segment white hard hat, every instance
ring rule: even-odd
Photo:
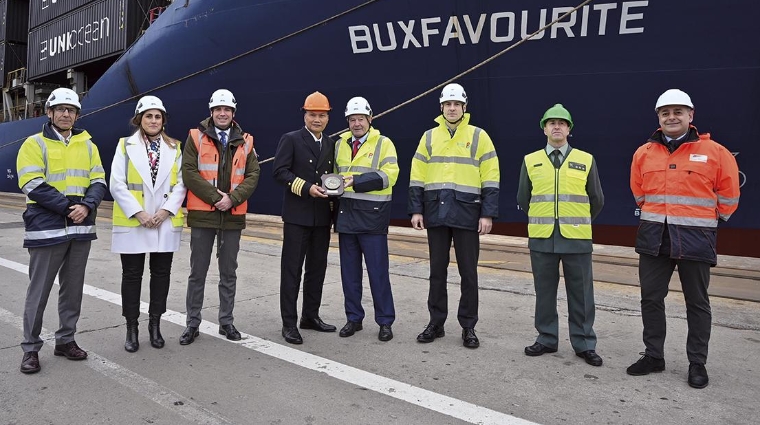
[[[656,103],[655,110],[656,112],[661,106],[672,105],[680,105],[687,106],[693,110],[694,106],[688,94],[678,89],[670,89],[661,94]]]
[[[219,89],[214,92],[211,97],[209,103],[209,109],[212,109],[218,106],[227,106],[233,109],[236,109],[236,101],[233,94],[229,90],[223,89]]]
[[[441,92],[439,104],[448,101],[458,101],[467,104],[467,97],[466,93],[464,89],[460,84],[453,83],[445,86]]]
[[[361,97],[354,97],[349,100],[346,107],[345,112],[345,117],[355,114],[361,114],[366,115],[372,117],[372,110],[369,103],[365,98]]]
[[[75,106],[77,110],[81,109],[81,105],[79,101],[79,96],[72,90],[68,88],[57,88],[51,92],[46,102],[46,110],[57,105],[70,105]]]
[[[135,110],[135,115],[137,115],[151,109],[156,109],[166,113],[166,110],[162,102],[158,97],[154,96],[144,96],[139,100]]]

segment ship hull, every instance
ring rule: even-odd
[[[499,233],[525,236],[526,217],[516,206],[517,179],[523,156],[547,143],[537,123],[547,107],[562,102],[571,112],[575,122],[570,144],[595,155],[606,198],[605,209],[594,224],[596,243],[632,245],[638,218],[628,183],[631,156],[658,126],[653,107],[657,96],[669,87],[688,91],[695,103],[695,125],[737,155],[743,186],[739,210],[721,229],[719,253],[760,257],[760,249],[749,245],[747,236],[760,236],[760,227],[753,212],[760,202],[757,178],[747,160],[760,154],[752,138],[752,124],[760,117],[760,47],[753,41],[753,17],[760,13],[760,3],[736,0],[720,3],[693,1],[687,9],[677,0],[592,2],[566,21],[531,40],[521,39],[573,6],[561,1],[453,1],[431,0],[374,2],[335,18],[361,1],[310,2],[306,0],[237,2],[217,0],[174,2],[130,49],[102,76],[85,97],[79,125],[91,132],[108,167],[118,138],[131,132],[128,123],[138,97],[147,93],[161,97],[169,110],[168,133],[184,141],[188,130],[208,115],[206,106],[211,92],[218,88],[231,89],[238,99],[237,122],[252,135],[261,161],[273,156],[281,134],[303,126],[301,107],[304,97],[317,89],[329,96],[333,109],[327,131],[334,134],[346,127],[342,109],[348,99],[359,94],[369,100],[376,114],[388,110],[473,67],[512,45],[513,49],[457,80],[467,89],[472,123],[487,130],[496,144],[501,170],[500,216],[494,228]],[[393,196],[393,223],[407,224],[406,197],[411,159],[423,132],[432,126],[439,111],[437,90],[377,119],[372,124],[396,143],[401,171]],[[23,137],[39,130],[45,119],[0,124],[0,166],[8,172],[0,187],[4,191],[18,191],[15,156]],[[271,177],[271,164],[264,163],[260,183],[249,204],[251,212],[280,215],[282,190]],[[324,24],[293,34],[325,19]]]

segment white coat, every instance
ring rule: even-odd
[[[183,183],[181,171],[182,158],[177,153],[176,148],[172,148],[162,139],[160,143],[160,160],[155,186],[152,181],[148,156],[145,144],[138,131],[125,141],[127,154],[143,181],[144,209],[128,190],[126,178],[125,157],[121,149],[117,149],[112,163],[110,181],[110,191],[114,200],[122,209],[127,217],[131,217],[143,210],[152,216],[162,208],[175,215],[179,211],[186,194],[186,189]],[[169,217],[157,228],[113,226],[111,252],[129,254],[160,252],[175,252],[179,250],[183,227],[174,227]],[[178,174],[177,183],[170,194],[171,170],[175,157]]]

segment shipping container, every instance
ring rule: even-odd
[[[29,28],[34,28],[40,25],[60,17],[86,4],[95,2],[92,0],[29,0],[29,15],[28,20],[29,24]]]
[[[147,6],[153,2],[149,0],[101,0],[82,7],[62,17],[32,29],[29,35],[28,66],[27,78],[32,80],[120,53],[134,41],[143,29],[148,25]]]
[[[27,59],[27,45],[8,42],[0,42],[0,76],[2,76],[2,86],[7,88],[6,77],[8,72],[24,67]],[[16,85],[22,84],[24,82],[19,80]]]
[[[26,45],[28,34],[29,8],[30,4],[28,0],[0,0],[0,41],[6,41],[16,43],[22,43]]]

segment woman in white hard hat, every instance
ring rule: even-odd
[[[139,100],[131,124],[138,129],[129,137],[120,139],[112,164],[109,188],[114,199],[113,220],[112,251],[121,254],[122,272],[122,308],[127,327],[125,350],[132,353],[139,349],[138,332],[138,319],[140,312],[140,293],[146,253],[150,253],[150,297],[148,326],[151,345],[156,348],[162,348],[165,344],[160,332],[160,317],[166,310],[173,253],[179,250],[184,218],[181,206],[186,193],[181,171],[181,149],[178,141],[167,136],[164,129],[167,119],[166,110],[161,100],[154,96],[144,96]]]

